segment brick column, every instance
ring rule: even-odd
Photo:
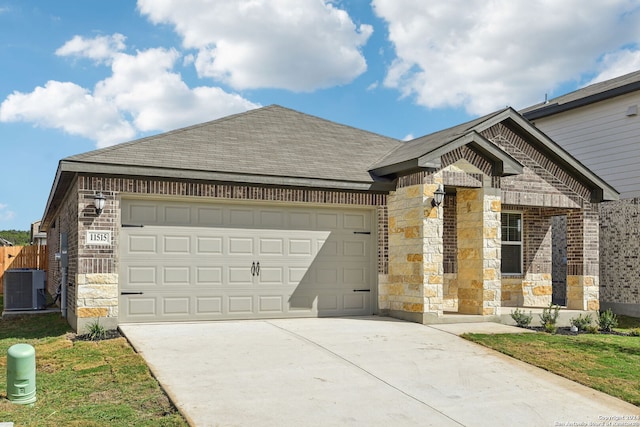
[[[567,308],[578,310],[599,310],[599,214],[598,205],[586,202],[582,210],[571,211],[567,216]]]
[[[457,189],[457,219],[458,263],[458,311],[465,314],[488,315],[499,315],[501,304],[501,275],[500,271],[501,249],[500,217],[501,207],[499,189],[487,188],[474,189],[462,188]]]

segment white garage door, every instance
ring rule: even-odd
[[[374,212],[369,210],[284,207],[128,200],[122,199],[122,226],[120,238],[120,292],[119,317],[121,322],[135,322],[364,315],[372,314],[372,301],[375,278],[375,234],[373,230]]]

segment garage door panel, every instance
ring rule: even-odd
[[[197,236],[196,255],[205,255],[203,256],[219,255],[223,254],[223,238],[220,236],[213,236],[209,237],[205,236]]]
[[[191,241],[190,236],[181,236],[172,235],[168,236],[164,236],[163,243],[163,250],[165,254],[176,255],[188,255],[192,253],[191,246]]]
[[[266,210],[268,211],[261,210],[259,213],[259,223],[262,228],[273,228],[282,229],[285,225],[285,213],[281,211],[276,211]]]
[[[328,295],[318,295],[318,309],[319,313],[330,314],[338,311],[338,295]]]
[[[128,236],[128,240],[129,240],[127,245],[128,251],[125,255],[151,254],[155,254],[157,251],[157,237],[153,235],[148,235],[137,234]]]
[[[237,255],[252,256],[254,253],[254,239],[251,237],[229,237],[229,247],[228,251],[229,255]]]
[[[251,273],[251,267],[235,267],[233,266],[228,268],[228,284],[231,286],[243,285],[250,286],[253,284],[253,277],[254,277]]]
[[[267,285],[271,284],[275,285],[279,285],[283,284],[284,280],[284,267],[268,267],[260,266],[260,272],[258,277],[258,281],[261,285],[265,284]]]
[[[253,296],[247,296],[230,296],[228,299],[228,312],[234,314],[253,314]]]
[[[214,297],[206,296],[202,296],[200,297],[196,297],[195,315],[218,315],[222,314],[223,300],[221,296]]]
[[[163,299],[162,307],[163,307],[162,315],[174,316],[179,315],[188,316],[190,312],[190,299],[187,297],[167,297]]]
[[[122,211],[123,213],[123,223],[150,224],[156,224],[158,221],[158,214],[157,207],[153,204],[136,202],[126,204]]]
[[[157,281],[156,266],[147,266],[142,265],[129,267],[125,270],[124,282],[135,286],[142,285],[155,285]]]
[[[222,285],[223,271],[223,267],[210,267],[200,266],[196,268],[196,286],[215,285]]]
[[[277,296],[259,296],[259,312],[262,313],[284,313],[284,298],[279,295]]]
[[[130,297],[126,299],[126,304],[125,311],[128,317],[135,319],[141,317],[153,318],[157,317],[156,301],[156,297]]]
[[[207,206],[198,204],[174,203],[154,207],[157,201],[123,201],[123,211],[129,212],[127,222],[140,222],[142,227],[122,227],[120,249],[121,300],[120,317],[122,322],[137,322],[200,319],[204,320],[256,318],[305,317],[371,314],[371,293],[353,291],[373,289],[374,248],[372,235],[354,234],[353,230],[368,232],[373,228],[371,212],[354,210],[265,207],[226,205]],[[145,224],[144,218],[155,223]]]
[[[267,238],[259,238],[259,255],[263,255],[267,256],[271,255],[284,256],[285,254],[284,247],[285,249],[285,243],[283,238]]]
[[[162,212],[163,214],[162,218],[163,222],[167,225],[176,225],[191,224],[192,221],[191,216],[191,208],[188,206],[165,206]]]
[[[229,214],[229,223],[231,226],[250,227],[254,226],[254,209],[230,209]]]
[[[364,296],[365,293],[356,292],[358,293],[347,294],[343,295],[343,307],[345,311],[358,311],[366,309],[366,304],[365,299],[368,298],[368,295]]]
[[[163,279],[162,283],[166,286],[188,286],[191,284],[190,273],[190,268],[183,266],[169,266],[163,268]]]
[[[221,226],[224,224],[223,215],[223,209],[219,208],[201,207],[196,207],[196,224],[202,226]]]

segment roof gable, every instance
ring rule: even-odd
[[[523,166],[509,154],[481,135],[482,132],[497,124],[501,123],[524,137],[528,143],[533,144],[554,161],[562,166],[570,174],[592,189],[592,201],[614,200],[618,198],[618,192],[597,176],[513,109],[509,107],[466,123],[410,141],[385,157],[372,168],[372,173],[384,176],[395,176],[416,170],[425,169],[437,170],[440,166],[440,156],[465,145],[482,155],[493,163],[493,174],[500,176],[522,174]]]

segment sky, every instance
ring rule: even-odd
[[[520,109],[591,84],[640,69],[640,0],[232,0],[0,0],[0,168],[0,229],[26,230],[42,216],[61,158],[273,104],[406,141],[446,128],[508,106]]]

